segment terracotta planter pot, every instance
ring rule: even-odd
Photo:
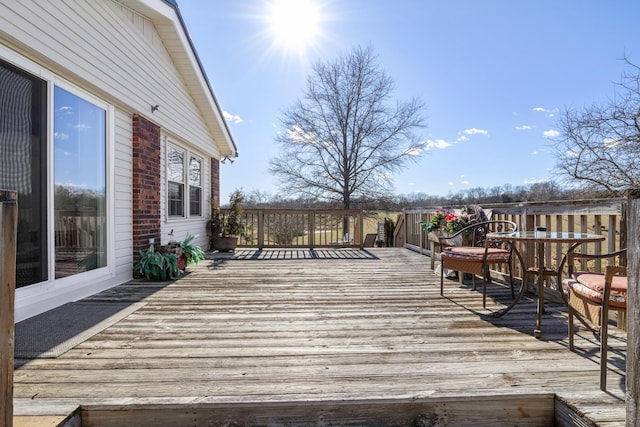
[[[181,256],[177,258],[178,269],[182,271],[186,270],[187,264],[187,260],[185,256]]]

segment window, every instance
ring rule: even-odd
[[[201,172],[202,161],[195,157],[191,156],[189,164],[189,205],[190,207],[189,212],[190,216],[202,216],[202,179]]]
[[[202,208],[202,196],[203,192],[202,169],[203,159],[186,150],[168,143],[167,148],[167,214],[169,218],[201,217],[203,213]]]
[[[167,149],[167,153],[168,201],[168,217],[184,217],[184,169],[185,152],[169,145]]]
[[[55,85],[54,98],[54,184],[55,279],[61,278],[107,265],[106,246],[106,109]]]

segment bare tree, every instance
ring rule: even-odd
[[[605,105],[596,104],[579,111],[567,109],[559,120],[560,140],[558,147],[558,174],[570,182],[581,184],[595,190],[604,190],[611,194],[618,194],[628,188],[637,188],[640,184],[640,67],[625,60],[631,71],[624,74],[617,86],[614,98]]]
[[[558,200],[563,198],[564,194],[563,190],[556,182],[552,181],[544,181],[542,182],[534,183],[529,186],[527,200],[532,201],[541,201]]]
[[[270,171],[279,177],[282,189],[288,194],[305,195],[338,202],[346,209],[350,208],[352,197],[364,200],[390,194],[392,173],[402,167],[405,162],[422,154],[424,145],[418,141],[414,132],[425,125],[421,112],[424,105],[417,97],[408,102],[392,102],[391,97],[395,85],[391,78],[381,69],[371,48],[358,48],[332,62],[315,64],[307,81],[307,88],[302,100],[296,102],[284,112],[281,122],[283,130],[276,139],[281,145],[281,153],[270,161]]]

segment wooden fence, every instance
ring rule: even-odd
[[[364,241],[363,230],[363,212],[358,210],[264,209],[244,209],[242,213],[242,222],[245,226],[245,232],[238,242],[238,247],[256,247],[261,250],[265,248],[304,248],[331,247],[362,247]]]
[[[525,202],[521,203],[488,205],[481,207],[492,219],[503,219],[515,222],[520,230],[534,230],[536,226],[545,226],[550,231],[604,234],[606,239],[602,242],[584,244],[579,251],[594,253],[604,253],[627,247],[626,216],[627,202],[625,198],[577,201]],[[404,210],[398,222],[394,236],[396,247],[405,247],[431,256],[433,249],[428,240],[427,234],[422,228],[419,221],[428,221],[435,212],[442,209],[459,212],[463,207],[448,206]],[[547,245],[545,265],[557,266],[569,245]],[[527,265],[532,265],[535,255],[534,244],[528,244],[519,248]],[[581,263],[595,262],[595,271],[602,271],[604,267],[598,262],[584,258]],[[520,266],[516,264],[516,276],[522,277]]]
[[[56,210],[54,217],[54,236],[56,248],[86,249],[97,250],[99,235],[99,230],[104,230],[106,226],[106,218],[98,216],[95,210],[86,212],[70,211],[62,211]]]

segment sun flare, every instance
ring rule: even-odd
[[[293,50],[301,53],[310,46],[314,44],[321,31],[320,29],[321,11],[318,5],[313,0],[273,0],[269,5],[268,17],[269,29],[274,38],[274,44],[275,44],[287,50]]]

